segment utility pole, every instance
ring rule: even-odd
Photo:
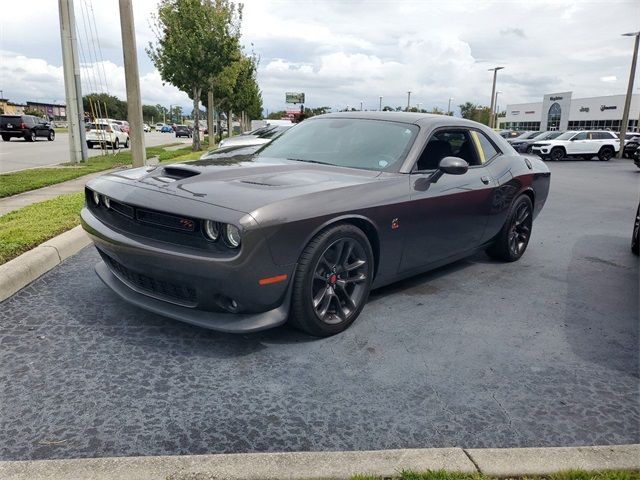
[[[408,93],[408,97],[406,110],[408,111],[410,107],[410,99],[411,91],[406,92]]]
[[[494,127],[493,123],[494,123],[493,113],[495,108],[495,95],[496,87],[497,71],[505,67],[495,67],[487,70],[495,72],[493,76],[493,81],[491,97],[491,104],[490,111],[491,113],[489,121],[489,127],[492,128]]]
[[[132,0],[119,0],[120,19],[124,61],[128,119],[130,126],[130,135],[132,158],[133,167],[143,167],[146,163],[146,154],[144,140],[142,109],[135,34],[132,5]]]
[[[73,0],[59,0],[59,15],[64,77],[67,116],[69,127],[69,137],[70,159],[72,163],[86,162],[88,156],[84,124],[84,111],[82,103],[82,97],[75,22]]]
[[[498,110],[499,110],[497,102],[498,102],[498,95],[504,92],[500,91],[496,91],[495,94],[495,111],[492,112],[493,124],[494,127],[497,127],[498,121],[497,122],[498,114]]]
[[[361,100],[360,105],[360,111],[363,111],[363,103]]]
[[[620,146],[618,154],[618,158],[623,158],[624,148],[624,141],[628,126],[629,113],[634,81],[640,38],[640,31],[638,32],[624,34],[621,36],[635,36],[634,48],[630,73],[625,101],[623,116],[619,134],[620,142]]]
[[[453,99],[454,98],[449,98],[448,100],[448,104],[447,115],[450,116],[451,112],[451,102]]]
[[[379,111],[382,111],[382,102],[383,96],[379,96]]]

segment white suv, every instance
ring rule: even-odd
[[[617,136],[613,132],[607,131],[568,131],[554,139],[537,142],[532,145],[532,153],[538,155],[544,159],[548,158],[555,161],[558,161],[566,157],[581,157],[589,161],[593,156],[597,155],[600,161],[609,161],[616,153],[620,147],[620,142]]]
[[[100,119],[87,126],[86,137],[87,148],[92,149],[95,145],[99,145],[106,147],[118,149],[122,146],[125,148],[129,148],[129,135],[121,130],[119,125],[115,123],[104,121],[100,121]]]

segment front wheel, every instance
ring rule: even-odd
[[[615,153],[612,147],[603,147],[598,154],[598,157],[600,161],[608,161],[612,158]]]
[[[115,143],[114,141],[113,146],[115,150],[119,150],[120,146],[120,143],[118,138],[116,138]]]
[[[124,148],[129,148],[129,138],[127,138],[124,145]]]
[[[373,275],[374,261],[371,246],[365,234],[358,228],[349,224],[342,224],[330,228],[320,233],[310,241],[300,257],[294,278],[291,323],[311,335],[324,337],[340,333],[350,326],[361,312],[368,298]]]
[[[55,132],[52,130],[50,130],[47,138],[49,142],[50,141],[54,141],[55,137]]]
[[[509,262],[517,261],[525,252],[531,236],[533,216],[533,206],[530,198],[526,195],[520,195],[512,205],[507,216],[507,220],[494,242],[486,251],[489,256],[493,258]]]
[[[551,151],[549,156],[551,160],[556,161],[560,161],[565,155],[565,153],[563,149],[559,147],[554,147]]]
[[[2,135],[2,140],[6,142],[10,141],[11,137],[10,135]]]

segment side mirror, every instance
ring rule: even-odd
[[[443,174],[460,175],[465,174],[468,170],[469,165],[464,159],[457,157],[449,156],[443,158],[439,163],[438,168],[428,179],[428,183],[436,183]]]
[[[464,159],[457,157],[449,156],[442,159],[439,164],[438,169],[444,173],[452,175],[460,175],[464,174],[468,171],[469,165]]]

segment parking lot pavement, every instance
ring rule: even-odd
[[[0,173],[4,173],[14,171],[37,167],[55,165],[69,161],[70,155],[68,142],[69,138],[67,133],[57,133],[54,141],[50,142],[40,137],[35,142],[27,142],[22,139],[13,139],[8,142],[0,142]],[[190,143],[192,139],[177,138],[172,134],[152,131],[145,133],[145,147],[177,142]],[[97,156],[102,153],[98,147],[88,150],[90,157]]]
[[[347,450],[450,446],[477,447],[540,446],[640,443],[640,413],[638,351],[638,259],[629,252],[630,236],[638,198],[640,172],[630,161],[552,163],[552,186],[548,203],[535,224],[530,248],[518,263],[498,264],[482,254],[375,292],[360,318],[348,331],[328,339],[313,339],[285,327],[252,335],[225,335],[177,323],[127,305],[110,293],[92,271],[99,257],[92,248],[85,249],[0,306],[0,456],[1,460],[264,451]]]

